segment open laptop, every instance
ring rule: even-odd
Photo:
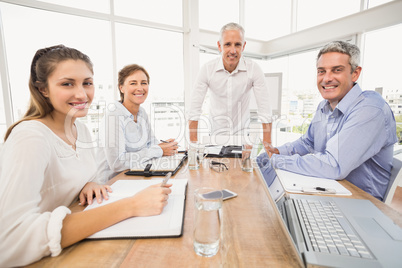
[[[273,169],[264,177],[259,169],[258,169],[281,216],[284,224],[289,233],[302,260],[306,266],[311,265],[334,267],[402,267],[402,229],[396,225],[371,202],[367,200],[322,196],[295,194],[287,194],[281,184],[274,169]]]

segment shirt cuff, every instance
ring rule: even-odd
[[[271,161],[272,167],[279,169],[283,169],[287,170],[286,167],[286,159],[289,157],[284,155],[278,154],[273,154],[271,157]]]
[[[276,147],[281,155],[290,155],[290,152],[288,152],[286,145],[284,145]]]
[[[161,157],[163,156],[163,152],[162,148],[158,145],[153,145],[149,148],[152,150],[152,156],[155,157]]]
[[[57,208],[51,213],[51,214],[48,225],[47,232],[47,233],[49,240],[48,246],[52,257],[58,256],[61,252],[62,251],[61,244],[61,230],[63,225],[63,221],[66,216],[66,215],[71,214],[71,210],[66,207],[62,206]]]
[[[266,116],[258,114],[258,118],[261,122],[262,123],[272,123],[273,121],[272,116],[270,115],[264,115]]]

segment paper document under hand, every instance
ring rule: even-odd
[[[188,179],[174,179],[169,181],[174,185],[171,188],[172,192],[169,196],[168,203],[164,208],[162,213],[158,215],[143,217],[134,217],[126,219],[100,231],[88,237],[88,239],[101,239],[124,238],[136,238],[159,237],[177,237],[182,235],[184,219],[184,209]],[[112,203],[124,198],[131,196],[151,185],[161,183],[162,179],[153,179],[149,180],[119,180],[111,185],[113,192],[109,193],[109,200],[105,200],[100,204],[94,202],[86,207],[85,210],[91,209]]]
[[[320,188],[331,189],[328,192],[316,190],[311,190],[310,193],[330,194],[343,195],[351,195],[353,194],[338,182],[336,180],[321,178],[302,175],[287,171],[278,169],[275,170],[283,186],[287,192],[296,193],[308,193],[307,189],[314,189],[318,187]]]

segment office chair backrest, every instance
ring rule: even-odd
[[[402,177],[402,170],[401,172],[402,166],[402,160],[399,159],[394,156],[393,159],[393,166],[391,172],[390,181],[386,192],[384,196],[384,203],[389,205],[391,202],[393,198],[396,188],[397,187],[399,182]]]

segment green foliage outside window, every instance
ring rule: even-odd
[[[399,142],[397,143],[402,144],[402,115],[397,115],[399,116],[395,116],[395,118],[397,126],[397,134],[398,140]]]
[[[396,124],[397,124],[396,129],[398,139],[398,143],[401,144],[402,144],[402,115],[397,115],[399,116],[395,116]],[[306,133],[307,130],[309,126],[310,121],[307,122],[299,126],[293,126],[292,131],[294,133],[298,133],[302,134]],[[309,114],[309,118],[311,118],[310,116]]]

